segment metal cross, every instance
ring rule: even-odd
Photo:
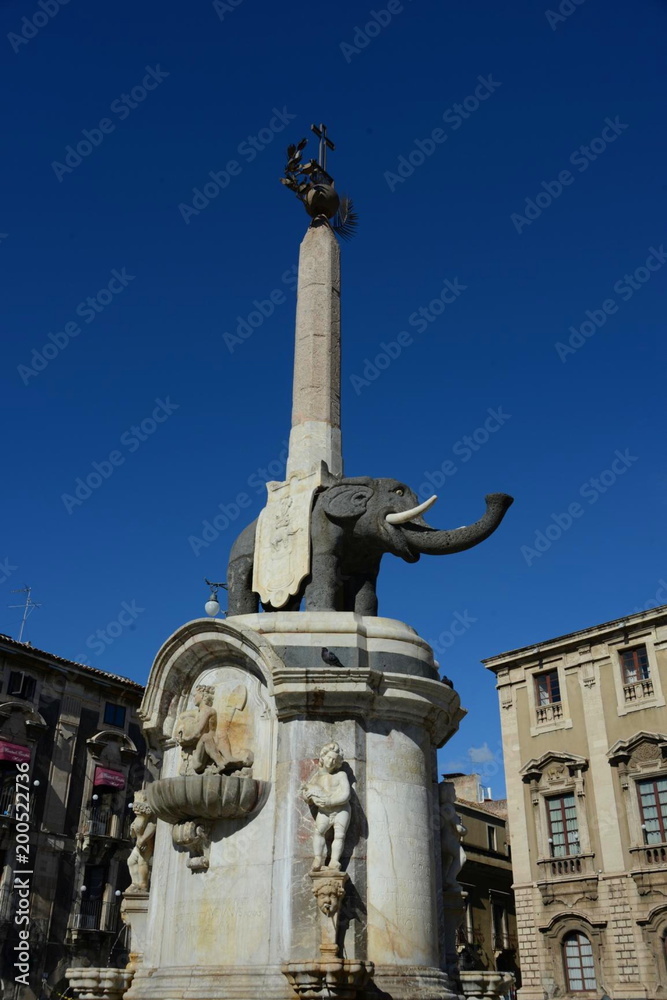
[[[326,160],[327,148],[335,151],[335,145],[326,135],[327,128],[324,124],[320,124],[319,127],[313,124],[310,129],[319,139],[319,147],[318,162],[322,171],[326,173]]]

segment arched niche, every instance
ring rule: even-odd
[[[284,665],[268,640],[256,631],[217,619],[198,619],[183,626],[168,639],[157,654],[139,713],[149,742],[168,751],[165,759],[166,773],[175,773],[177,752],[173,736],[176,723],[185,713],[194,711],[194,696],[197,686],[214,687],[213,704],[221,724],[233,703],[240,705],[239,688],[245,689],[246,694],[243,706],[235,708],[230,733],[238,747],[247,746],[254,754],[253,774],[257,778],[270,781],[273,738],[273,672]]]

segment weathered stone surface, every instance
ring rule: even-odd
[[[332,475],[343,475],[340,424],[340,247],[327,223],[315,223],[307,231],[300,248],[294,371],[292,424],[287,471],[288,478],[294,472],[309,472],[319,467],[320,462],[325,461]]]
[[[69,981],[70,987],[78,1000],[121,1000],[133,977],[133,972],[114,968],[71,968],[66,970],[65,975]]]
[[[455,690],[435,680],[431,649],[403,623],[348,614],[274,614],[189,623],[168,640],[156,659],[142,707],[149,735],[164,749],[163,777],[151,787],[158,823],[144,953],[126,1000],[283,1000],[291,996],[361,996],[366,976],[395,1000],[451,997],[452,988],[441,967],[439,810],[434,748],[453,734],[463,713]],[[169,737],[198,685],[235,687],[246,684],[255,760],[252,779],[220,774],[178,775],[181,750]],[[349,794],[349,821],[342,844],[341,869],[313,871],[313,826],[319,809],[312,786],[322,750],[334,742],[346,751],[340,766]],[[211,837],[204,863],[195,874],[172,844],[171,821],[192,810],[190,804],[174,812],[172,791],[190,780],[216,785],[216,790],[200,797]],[[222,784],[260,781],[264,794],[245,816],[224,816]],[[320,656],[323,645],[335,651],[344,667],[326,664]],[[344,883],[344,895],[326,884],[337,877]],[[327,842],[327,860],[332,830],[322,830]]]
[[[496,1000],[507,995],[515,982],[513,974],[506,972],[476,971],[461,971],[459,974],[463,995],[471,1000]]]

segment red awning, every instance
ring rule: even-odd
[[[126,782],[125,775],[121,772],[97,766],[96,765],[94,776],[94,786],[106,786],[118,789],[124,788]]]
[[[25,746],[15,744],[0,740],[0,760],[10,761],[16,763],[23,763],[31,761],[31,749]]]

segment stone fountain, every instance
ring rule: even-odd
[[[502,493],[487,496],[485,514],[473,525],[451,531],[432,529],[421,516],[436,498],[424,503],[400,480],[344,477],[340,425],[340,235],[348,235],[353,212],[339,197],[326,167],[327,131],[320,126],[320,158],[302,163],[304,141],[290,148],[284,183],[296,194],[311,218],[300,251],[292,423],[286,481],[267,484],[267,506],[233,546],[228,569],[229,617],[188,621],[165,642],[153,663],[141,711],[146,739],[162,757],[161,777],[146,788],[141,802],[153,821],[154,849],[142,825],[146,851],[152,852],[151,886],[138,859],[122,912],[133,933],[126,1000],[282,1000],[326,997],[442,1000],[462,994],[456,975],[455,931],[461,915],[459,885],[442,868],[436,751],[452,736],[464,714],[456,690],[441,682],[430,646],[406,623],[377,616],[376,582],[385,551],[415,563],[421,554],[455,553],[483,541],[495,530],[512,501]]]

